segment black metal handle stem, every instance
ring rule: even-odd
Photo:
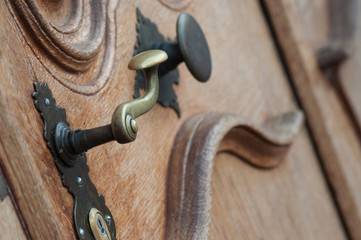
[[[158,72],[159,76],[163,76],[164,75],[170,71],[176,68],[180,63],[184,61],[183,57],[180,50],[179,45],[177,42],[163,42],[161,43],[156,43],[152,45],[151,49],[158,49],[162,50],[166,52],[168,56],[168,60],[164,62],[159,65]]]
[[[74,154],[80,154],[92,148],[103,144],[111,141],[116,140],[115,139],[112,132],[112,128],[110,124],[108,125],[96,128],[84,130],[79,130],[71,131],[69,134],[67,141],[72,150]]]
[[[113,135],[111,125],[108,125],[96,128],[84,130],[71,130],[67,124],[61,122],[56,125],[54,135],[54,139],[57,152],[64,163],[69,166],[73,166],[76,164],[76,160],[80,157],[82,153],[96,146],[106,143],[115,139]]]

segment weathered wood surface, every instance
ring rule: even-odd
[[[118,239],[163,239],[165,234],[165,223],[167,167],[174,139],[183,122],[196,114],[214,111],[240,114],[259,126],[269,115],[276,115],[296,108],[291,91],[279,60],[259,3],[253,0],[239,0],[216,1],[199,0],[190,2],[185,10],[195,16],[206,34],[211,52],[213,64],[212,78],[205,84],[195,81],[183,63],[179,68],[181,77],[179,86],[175,86],[183,116],[179,120],[173,110],[156,105],[148,114],[138,119],[139,129],[137,140],[131,144],[121,145],[114,142],[89,150],[87,154],[91,178],[100,193],[104,195],[108,206],[113,213]],[[98,52],[84,71],[71,71],[38,45],[37,34],[33,34],[20,20],[8,1],[0,1],[1,30],[0,35],[1,50],[0,59],[0,117],[1,129],[0,160],[32,239],[75,239],[72,215],[73,198],[63,186],[51,154],[43,140],[42,121],[34,106],[31,95],[34,81],[47,82],[60,106],[66,109],[68,119],[73,129],[95,127],[109,123],[114,110],[120,103],[132,99],[135,73],[126,69],[136,42],[136,9],[138,5],[143,14],[156,22],[160,31],[167,37],[174,38],[176,20],[179,12],[168,9],[158,1],[121,1],[114,17],[115,48],[114,63],[108,72],[102,69],[108,46],[104,38]],[[251,170],[241,162],[232,165],[234,169],[222,164],[215,167],[216,180],[220,171],[223,175],[242,176],[239,181],[241,186],[230,183],[230,187],[214,185],[215,197],[220,190],[226,193],[237,191],[239,199],[246,196],[248,200],[246,205],[237,205],[232,209],[237,215],[230,215],[233,223],[226,226],[227,221],[221,221],[228,206],[223,204],[234,200],[234,194],[221,194],[223,199],[216,197],[212,219],[219,219],[211,223],[211,238],[216,239],[224,238],[222,229],[227,229],[230,236],[253,229],[248,238],[305,239],[311,236],[317,239],[344,239],[343,230],[305,129],[296,142],[284,164],[270,172]],[[60,26],[65,22],[71,8],[69,1],[36,1],[46,21],[50,19],[53,25]],[[101,88],[89,92],[89,86],[98,81],[96,77],[105,72],[109,74]],[[84,16],[89,17],[89,8],[87,4]],[[115,1],[109,1],[108,8],[114,7]],[[82,31],[87,31],[87,21]],[[76,88],[66,85],[66,81]]]
[[[237,115],[213,112],[197,115],[186,121],[177,134],[170,159],[167,186],[166,239],[207,239],[209,232],[209,227],[211,219],[211,183],[214,161],[217,152],[231,152],[240,158],[244,158],[247,162],[256,167],[266,169],[277,167],[284,159],[291,145],[297,136],[303,123],[303,112],[295,111],[276,116],[267,120],[263,127],[256,126],[242,117]]]
[[[0,196],[0,239],[3,240],[9,240],[14,239],[25,240],[26,238],[21,222],[18,216],[15,208],[9,194],[9,190],[2,172],[0,167],[0,188],[5,188],[6,190],[1,189]]]
[[[316,59],[316,48],[312,47],[311,43],[324,42],[323,38],[311,31],[323,28],[320,22],[324,19],[326,6],[324,1],[318,1],[318,9],[320,14],[309,10],[316,4],[306,5],[314,1],[303,1],[303,9],[298,1],[290,0],[277,1],[265,1],[267,5],[274,26],[293,81],[305,112],[320,155],[332,188],[334,192],[349,233],[353,239],[361,239],[361,160],[361,150],[360,143],[347,112],[336,89],[319,68]],[[318,23],[317,27],[309,28],[313,22]]]
[[[0,233],[1,231],[0,238],[2,240],[11,240],[15,239],[19,240],[23,240],[27,239],[20,222],[10,197],[7,197],[4,201],[0,201],[0,217],[3,221],[0,221]]]
[[[327,14],[328,18],[329,27],[326,26],[322,28],[329,29],[328,38],[321,47],[317,50],[317,60],[321,68],[325,71],[337,71],[339,66],[351,55],[353,54],[353,42],[357,28],[358,10],[358,0],[329,0],[323,9],[312,9],[311,12],[316,12],[320,10]],[[338,75],[338,73],[334,72],[333,75]],[[323,5],[321,0],[319,5]],[[308,16],[303,18],[310,18]]]
[[[340,49],[347,54],[347,58],[343,61],[331,72],[326,72],[330,79],[336,81],[335,86],[340,92],[342,98],[344,98],[345,103],[356,125],[359,136],[361,138],[361,93],[361,83],[360,79],[361,71],[361,31],[360,27],[361,22],[361,18],[359,14],[361,10],[361,2],[358,0],[327,0],[311,1],[306,0],[302,1],[295,1],[298,13],[300,14],[302,23],[307,31],[307,37],[313,50],[316,51],[325,43],[332,41],[339,45]],[[334,13],[338,10],[338,14]],[[312,2],[317,2],[316,4]]]

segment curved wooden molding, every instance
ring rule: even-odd
[[[336,66],[344,61],[352,55],[355,50],[355,45],[354,40],[356,32],[358,25],[358,0],[328,0],[329,13],[330,37],[318,51],[317,54],[317,58],[319,65],[322,69],[328,69]]]
[[[171,9],[176,11],[183,10],[187,7],[188,7],[192,0],[159,0],[162,4]]]
[[[169,166],[167,193],[167,210],[166,239],[207,239],[209,230],[211,201],[211,178],[214,159],[217,152],[224,151],[232,152],[254,166],[262,168],[272,168],[278,166],[284,158],[293,140],[300,130],[303,120],[303,113],[299,111],[294,111],[268,119],[262,127],[255,126],[240,116],[220,113],[207,113],[193,117],[184,124],[178,133],[174,144]]]
[[[116,46],[116,31],[115,14],[120,0],[72,0],[68,19],[62,26],[56,26],[50,22],[51,19],[47,19],[39,7],[36,0],[7,0],[8,7],[17,21],[19,27],[32,50],[36,56],[53,77],[60,81],[63,85],[76,92],[88,95],[94,94],[102,88],[110,77],[115,60]],[[90,69],[94,72],[91,67],[99,68],[97,72],[87,83],[81,83],[74,81],[75,76]],[[49,59],[59,67],[66,71],[66,74],[62,74],[48,62]],[[32,41],[28,41],[31,37]]]

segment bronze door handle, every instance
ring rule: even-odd
[[[150,50],[134,56],[127,67],[132,70],[143,70],[147,83],[146,93],[142,97],[129,101],[118,106],[113,115],[111,125],[114,138],[120,143],[127,143],[135,140],[138,129],[138,125],[134,119],[148,112],[155,104],[157,100],[159,92],[158,69],[158,65],[167,60],[168,56],[164,51],[158,50]]]
[[[137,123],[134,119],[148,112],[153,107],[157,100],[159,92],[158,73],[158,65],[167,59],[167,54],[161,50],[150,50],[134,56],[129,63],[128,68],[132,70],[143,70],[147,81],[147,86],[146,93],[140,98],[120,104],[113,113],[111,124],[96,128],[84,130],[72,130],[65,124],[61,122],[56,125],[54,137],[57,152],[64,163],[70,166],[74,165],[76,161],[82,153],[96,146],[115,140],[120,143],[127,143],[135,140],[137,135],[138,127]]]
[[[105,204],[105,199],[98,191],[88,175],[89,169],[86,156],[85,151],[91,148],[116,139],[120,143],[127,143],[135,140],[138,129],[135,119],[150,110],[156,102],[159,90],[158,77],[157,69],[159,64],[167,59],[167,55],[164,51],[158,50],[151,50],[133,57],[128,66],[131,70],[143,70],[147,80],[148,87],[145,94],[140,98],[120,104],[116,109],[112,118],[111,124],[97,128],[85,130],[71,130],[66,117],[65,109],[58,107],[49,87],[44,83],[34,82],[35,91],[32,95],[34,99],[34,103],[44,122],[43,132],[46,142],[54,157],[54,161],[61,175],[63,184],[74,197],[74,204],[73,211],[75,228],[79,239],[109,239],[116,240],[115,222],[109,209]]]

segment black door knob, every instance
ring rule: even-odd
[[[189,13],[183,13],[179,15],[177,22],[177,42],[166,42],[156,43],[152,45],[151,49],[160,49],[166,52],[168,56],[168,60],[159,66],[159,75],[161,76],[176,68],[180,63],[184,61],[192,75],[200,82],[206,82],[210,78],[212,66],[210,52],[205,36],[201,28],[195,19]]]
[[[173,108],[180,118],[181,113],[176,94],[173,85],[179,83],[179,72],[177,68],[178,64],[184,61],[189,70],[196,79],[201,82],[205,82],[209,80],[212,68],[210,51],[204,34],[201,28],[195,19],[190,15],[186,13],[180,14],[176,23],[177,37],[174,41],[167,40],[158,30],[158,26],[153,22],[142,14],[137,7],[137,22],[136,26],[137,34],[137,42],[134,53],[135,54],[152,49],[159,49],[165,51],[168,56],[168,60],[159,65],[159,89],[158,102],[164,107],[169,107]],[[141,72],[137,72],[135,80],[134,91],[134,98],[140,97],[140,89],[146,89],[146,82],[144,76]]]

